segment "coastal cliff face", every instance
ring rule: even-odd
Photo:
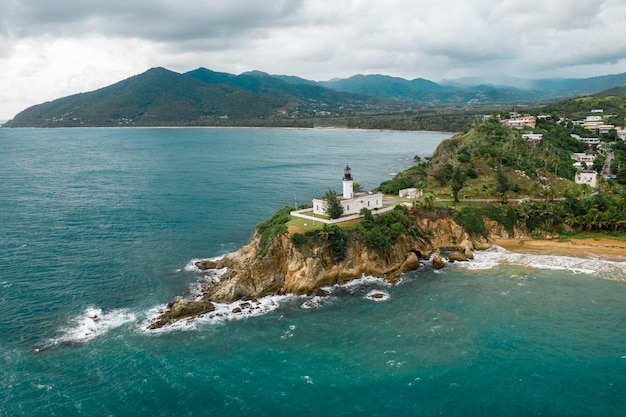
[[[205,288],[202,295],[194,300],[177,297],[149,327],[157,328],[175,321],[209,312],[213,309],[212,302],[229,303],[239,300],[252,300],[269,295],[288,294],[310,294],[323,287],[347,282],[365,275],[384,277],[391,282],[396,281],[404,271],[418,269],[421,259],[429,259],[434,251],[433,266],[443,267],[440,251],[453,252],[447,256],[449,260],[470,260],[474,249],[487,249],[490,245],[487,239],[474,240],[450,217],[434,220],[416,218],[416,223],[425,238],[417,239],[402,234],[390,249],[378,250],[369,248],[357,240],[351,240],[347,247],[345,259],[338,262],[333,260],[327,241],[305,254],[296,247],[288,234],[278,234],[273,238],[265,256],[259,257],[261,250],[261,238],[257,232],[248,244],[217,261],[200,261],[195,264],[201,270],[226,269],[217,282]]]

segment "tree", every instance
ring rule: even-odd
[[[542,190],[541,195],[545,198],[546,202],[553,202],[556,196],[557,192],[554,188],[555,187],[547,187]]]
[[[496,191],[501,197],[503,203],[506,202],[506,192],[512,187],[507,177],[500,167],[496,172]]]
[[[336,219],[342,216],[344,212],[343,206],[342,206],[336,193],[334,190],[329,189],[325,195],[327,205],[326,206],[326,214],[332,219]]]
[[[429,195],[423,198],[423,200],[422,207],[426,210],[434,210],[436,200],[436,196],[434,195]]]
[[[600,174],[601,174],[603,169],[605,160],[606,160],[606,156],[602,155],[599,154],[598,156],[597,154],[593,164],[594,166],[594,170]]]
[[[344,260],[346,256],[347,247],[348,239],[348,235],[341,228],[336,225],[330,225],[325,224],[320,234],[325,235],[329,243],[329,248],[331,255],[332,260],[335,262],[340,262]]]
[[[445,163],[438,171],[434,173],[434,176],[436,180],[440,183],[441,186],[446,185],[451,178],[453,173],[454,167],[449,163]]]
[[[618,140],[619,140],[616,129],[613,128],[609,130],[609,132],[603,135],[603,139],[610,142],[614,142]]]
[[[363,222],[365,225],[369,225],[373,223],[374,222],[374,218],[371,211],[365,207],[360,210],[360,215],[363,216]]]
[[[459,203],[458,195],[462,188],[463,188],[466,177],[462,169],[458,166],[453,169],[452,175],[450,181],[450,185],[455,203]]]

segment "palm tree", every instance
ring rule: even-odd
[[[433,210],[434,208],[435,203],[436,199],[436,196],[431,194],[425,197],[424,197],[422,206],[423,204],[424,209],[429,210]]]
[[[545,198],[546,202],[552,202],[556,196],[556,190],[552,187],[547,187],[542,190],[541,195]]]

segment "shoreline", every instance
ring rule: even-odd
[[[508,239],[495,239],[494,244],[499,246],[509,251],[521,253],[538,252],[560,256],[569,256],[583,258],[597,257],[611,261],[626,262],[626,242],[605,237],[597,238],[573,239],[565,241],[553,239],[544,239],[546,240],[528,238]]]

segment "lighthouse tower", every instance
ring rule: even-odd
[[[351,173],[351,169],[348,165],[344,168],[343,187],[343,198],[346,199],[353,198],[353,181]]]

